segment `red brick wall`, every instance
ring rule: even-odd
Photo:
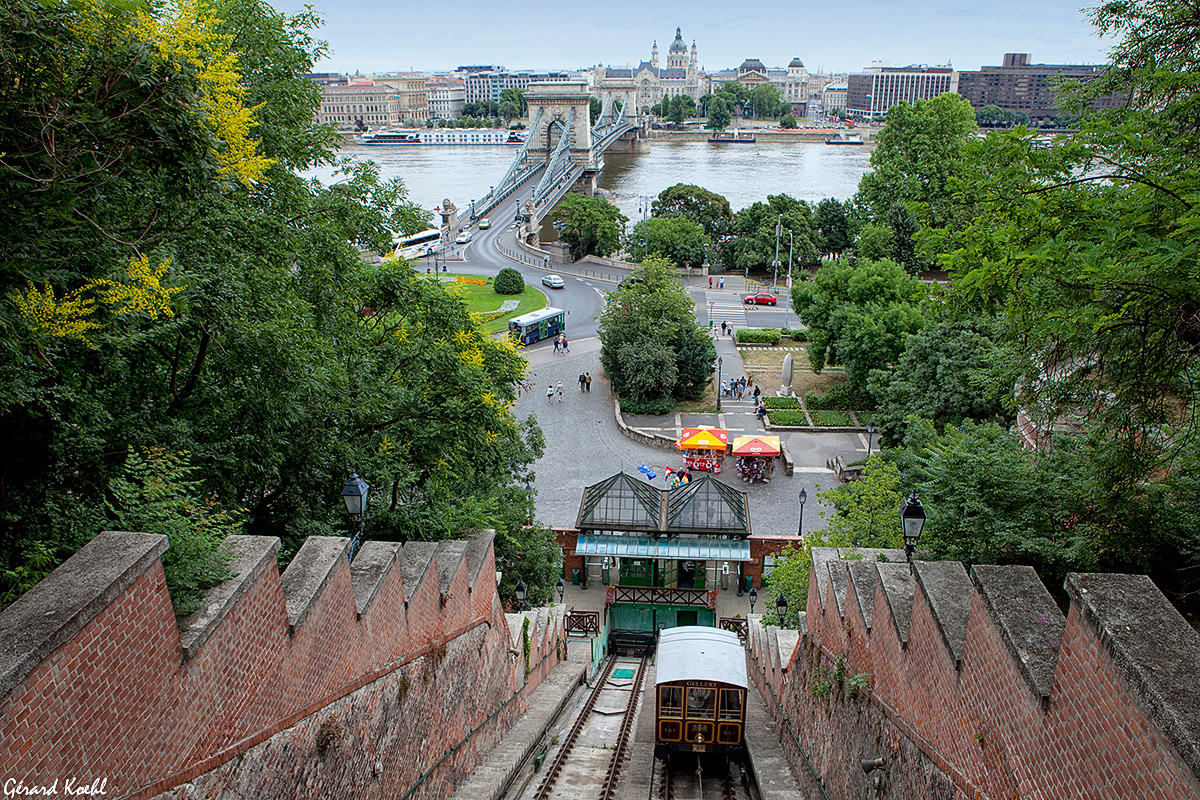
[[[754,623],[750,642],[751,676],[762,692],[769,711],[780,721],[785,717],[832,798],[1029,798],[1200,798],[1200,782],[1108,654],[1094,625],[1072,604],[1054,665],[1053,688],[1046,702],[1032,690],[977,588],[971,598],[961,661],[956,665],[925,593],[916,589],[906,643],[901,643],[882,587],[876,587],[873,624],[869,633],[852,587],[847,591],[840,614],[832,582],[826,581],[823,597],[813,577],[805,620],[807,631],[794,651],[772,662],[768,631]],[[857,762],[860,758],[885,758],[884,787],[878,796]],[[789,735],[780,730],[780,737],[796,775],[808,775],[803,758]],[[853,699],[845,677],[856,674],[869,675],[869,687]]]
[[[45,658],[0,703],[0,781],[12,778],[34,787],[73,777],[83,784],[105,777],[108,797],[149,797],[195,779],[198,797],[242,785],[246,796],[327,797],[329,785],[356,786],[359,797],[390,797],[404,792],[475,727],[487,722],[466,744],[456,747],[413,797],[444,797],[524,708],[524,698],[557,662],[558,618],[550,617],[532,643],[531,663],[542,665],[525,676],[523,663],[509,658],[509,629],[494,587],[494,553],[489,549],[476,585],[470,586],[467,564],[461,559],[443,599],[436,567],[431,567],[411,597],[405,598],[400,565],[391,569],[362,618],[358,620],[348,562],[342,557],[300,627],[291,634],[280,576],[273,562],[247,587],[192,659],[185,655],[158,559],[75,635]],[[316,755],[317,732],[329,717],[325,757]],[[296,780],[314,769],[324,778]],[[280,792],[258,790],[255,785],[280,787]],[[325,784],[338,775],[350,783]]]

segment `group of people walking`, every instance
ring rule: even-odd
[[[759,387],[753,385],[753,379],[743,376],[737,379],[731,378],[727,386],[722,387],[722,394],[733,399],[742,399],[749,386],[754,386],[754,390],[753,397],[758,398],[761,393]]]
[[[567,337],[565,333],[561,333],[554,338],[554,352],[565,354],[569,353],[569,345]]]

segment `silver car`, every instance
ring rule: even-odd
[[[564,288],[565,282],[563,278],[559,275],[551,274],[543,277],[541,282],[544,285],[551,288]]]

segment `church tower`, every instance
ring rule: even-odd
[[[651,57],[650,61],[651,67],[656,68],[658,67],[658,52],[657,43],[655,39],[654,41],[651,53]]]
[[[682,38],[681,29],[677,27],[676,35],[669,48],[668,61],[667,65],[669,69],[686,69],[687,65],[687,48]]]

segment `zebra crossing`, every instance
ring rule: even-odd
[[[737,329],[749,327],[745,307],[740,296],[726,291],[705,291],[705,307],[710,310],[710,316],[715,327],[719,329],[721,322],[724,321],[732,325]]]

